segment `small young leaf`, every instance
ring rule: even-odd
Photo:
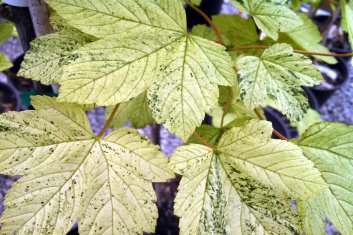
[[[117,113],[114,117],[111,127],[118,128],[125,124],[129,120],[131,123],[132,127],[139,128],[143,128],[147,125],[153,123],[152,113],[148,105],[146,92],[141,93],[141,94],[130,101],[122,103],[119,108]],[[112,108],[108,108],[106,117],[109,117],[111,112]]]
[[[245,12],[250,14],[254,19],[258,27],[268,36],[275,40],[279,39],[278,38],[278,32],[289,32],[299,26],[303,24],[302,20],[291,10],[286,5],[287,1],[279,0],[242,0],[244,1],[236,0],[232,0],[236,7]]]
[[[153,232],[158,214],[155,203],[156,199],[152,185],[152,181],[163,181],[174,176],[167,167],[167,160],[157,147],[152,145],[146,138],[141,136],[134,129],[120,129],[103,138],[98,138],[93,135],[84,111],[81,106],[65,103],[58,103],[54,98],[40,97],[34,97],[33,104],[37,110],[18,113],[7,113],[0,116],[0,152],[1,156],[0,171],[3,174],[25,175],[20,180],[16,182],[6,197],[5,204],[7,208],[1,220],[3,224],[2,232],[6,234],[66,234],[75,222],[79,221],[80,234],[98,234],[105,230],[112,234],[140,234],[144,231]]]
[[[353,156],[352,152],[353,144],[353,127],[338,123],[317,123],[310,127],[304,134],[298,143],[302,149],[305,156],[309,159],[314,162],[315,166],[321,173],[322,177],[329,186],[329,187],[318,196],[312,199],[303,202],[300,206],[302,209],[301,213],[305,218],[306,230],[307,234],[318,234],[317,231],[323,231],[324,228],[318,226],[323,225],[324,215],[326,215],[339,231],[344,235],[352,234],[353,228],[353,173]]]
[[[323,77],[318,70],[307,57],[294,53],[291,47],[287,44],[275,44],[264,51],[261,57],[250,56],[242,57],[235,62],[240,71],[239,72],[240,76],[239,81],[241,89],[240,95],[250,111],[262,103],[267,98],[271,99],[274,103],[277,109],[283,113],[293,121],[300,120],[309,107],[307,99],[301,86],[313,86],[319,84]]]

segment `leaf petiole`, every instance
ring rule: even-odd
[[[117,104],[116,104],[112,112],[109,117],[105,123],[103,128],[101,130],[97,136],[98,137],[102,137],[104,133],[110,125],[113,120],[114,117],[117,112],[120,105],[120,103],[119,103]]]

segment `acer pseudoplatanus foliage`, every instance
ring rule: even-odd
[[[180,219],[180,234],[306,234],[311,235],[325,234],[325,218],[329,219],[342,234],[349,235],[353,230],[353,127],[338,123],[321,122],[318,117],[308,117],[308,100],[301,86],[317,86],[322,80],[322,76],[309,57],[299,52],[314,51],[314,58],[329,63],[336,63],[335,57],[322,56],[329,50],[319,44],[322,39],[317,28],[306,15],[291,10],[285,0],[233,0],[234,5],[250,16],[246,19],[236,15],[217,15],[212,18],[211,28],[199,25],[188,32],[183,0],[83,0],[45,0],[51,9],[50,20],[55,33],[35,39],[25,59],[19,75],[47,84],[60,84],[60,89],[58,98],[38,96],[32,98],[33,111],[4,113],[0,117],[0,174],[22,175],[8,193],[5,202],[7,208],[1,220],[3,234],[65,234],[78,221],[80,234],[141,234],[145,232],[154,232],[158,215],[152,182],[163,182],[174,177],[174,172],[183,176],[175,199],[174,212]],[[141,128],[155,121],[185,141],[185,145],[178,148],[169,160],[146,138],[133,129],[118,128],[129,120],[133,127]],[[282,112],[299,130],[301,138],[291,140],[270,138],[273,132],[272,124],[263,119],[262,106],[270,106]],[[85,111],[94,106],[107,106],[107,123],[97,136],[92,133]],[[340,1],[344,27],[353,43],[353,1]],[[212,116],[214,125],[201,125],[206,113]],[[116,128],[110,135],[102,136],[108,126]],[[260,41],[259,32],[263,32],[268,37]]]

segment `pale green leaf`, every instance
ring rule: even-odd
[[[155,204],[156,199],[152,185],[152,181],[163,181],[174,176],[167,167],[167,158],[144,137],[140,136],[134,129],[122,129],[112,133],[104,138],[98,138],[94,136],[89,128],[89,123],[83,109],[79,106],[67,103],[58,103],[54,98],[40,97],[34,97],[33,106],[38,110],[19,113],[8,113],[0,116],[0,149],[1,161],[0,165],[2,174],[10,174],[25,175],[20,180],[16,182],[6,197],[5,204],[7,208],[1,220],[3,224],[2,232],[6,234],[66,234],[75,222],[79,221],[80,234],[99,234],[104,232],[112,234],[140,234],[144,231],[153,232],[158,214]]]
[[[220,86],[219,89],[220,89],[219,106],[213,108],[211,113],[212,119],[212,124],[217,127],[221,126],[223,116],[225,112],[225,115],[223,121],[223,126],[232,125],[236,122],[243,120],[250,119],[254,119],[252,118],[258,119],[258,118],[254,111],[247,108],[244,104],[240,97],[240,90],[238,85],[231,87],[226,87]]]
[[[254,21],[251,19],[245,19],[237,15],[216,15],[212,16],[212,20],[216,27],[221,32],[224,43],[229,49],[235,49],[240,46],[253,45],[258,44],[259,40],[259,36],[257,33],[256,27]],[[192,33],[195,35],[214,41],[216,41],[217,38],[213,30],[209,27],[205,25],[197,25],[193,27]]]
[[[31,48],[25,55],[24,61],[21,65],[21,69],[19,72],[19,76],[30,78],[33,80],[39,81],[44,84],[54,84],[58,82],[63,73],[62,66],[66,64],[71,53],[75,50],[92,41],[92,37],[79,32],[76,30],[70,30],[72,31],[67,31],[46,35],[36,39],[31,44]]]
[[[307,113],[304,115],[303,119],[296,123],[297,130],[300,136],[304,133],[306,129],[307,129],[312,125],[314,124],[322,121],[320,114],[314,110],[310,109],[309,109]]]
[[[321,192],[327,186],[321,177],[320,172],[315,168],[313,163],[304,156],[300,148],[293,144],[282,140],[271,139],[272,127],[270,122],[253,120],[241,127],[236,127],[226,132],[222,137],[217,147],[217,151],[226,156],[232,157],[233,161],[240,166],[251,175],[259,180],[263,183],[284,191],[288,193],[293,193],[301,198],[307,198]]]
[[[349,43],[350,42],[352,49],[353,47],[353,23],[352,25],[353,19],[353,1],[351,0],[348,2],[350,3],[344,3],[342,4],[343,10],[342,8],[343,21],[346,27],[346,31],[348,32]]]
[[[225,130],[213,126],[207,125],[201,125],[200,127],[196,128],[196,130],[195,131],[205,140],[209,143],[213,145],[216,145],[221,137]],[[200,141],[196,136],[192,135],[187,141],[187,143],[203,144]]]
[[[131,30],[142,31],[158,28],[162,30],[178,32],[182,32],[186,30],[186,22],[185,13],[182,5],[180,1],[176,0],[121,0],[112,1],[110,0],[90,1],[61,0],[46,0],[47,3],[62,17],[71,25],[81,31],[99,38],[105,37],[109,35],[113,35],[122,34]]]
[[[3,71],[12,67],[12,63],[11,62],[8,58],[7,55],[0,53],[0,72]]]
[[[317,27],[308,16],[304,14],[299,14],[300,17],[304,23],[304,24],[294,29],[289,32],[280,34],[279,41],[288,43],[293,46],[294,49],[309,51],[313,52],[330,53],[328,49],[319,43],[323,40],[320,32]],[[314,55],[313,57],[320,60],[330,64],[334,64],[338,61],[333,57],[321,56]]]
[[[289,32],[299,26],[303,24],[302,20],[291,10],[288,7],[285,3],[287,1],[275,0],[245,0],[241,1],[241,3],[236,0],[232,0],[236,7],[245,12],[250,14],[253,17],[256,24],[266,35],[275,40],[277,40],[278,36],[278,32]]]
[[[260,57],[250,56],[242,57],[235,62],[240,71],[239,72],[240,76],[239,81],[241,90],[240,94],[246,106],[250,111],[267,99],[271,99],[275,105],[277,109],[287,116],[293,121],[300,120],[309,107],[308,101],[304,92],[300,86],[313,86],[319,84],[322,79],[322,75],[314,65],[310,59],[302,55],[296,54],[288,44],[275,44],[264,51]]]
[[[353,158],[352,150],[353,146],[353,127],[338,123],[316,123],[306,131],[298,143],[307,158],[314,162],[316,168],[320,170],[322,177],[329,186],[326,190],[317,197],[303,203],[303,213],[305,216],[306,229],[308,234],[317,234],[316,232],[323,229],[319,227],[322,223],[320,215],[326,215],[329,219],[342,234],[347,235],[353,231]],[[312,209],[316,211],[316,215],[310,214]]]
[[[188,3],[186,2],[188,1],[197,6],[199,6],[201,4],[202,0],[183,0],[184,3]]]
[[[12,23],[10,22],[3,22],[5,23],[0,23],[0,44],[4,42],[9,38],[12,36],[13,31],[14,27]]]
[[[152,114],[147,101],[146,92],[141,93],[141,94],[130,101],[122,103],[119,108],[117,113],[114,117],[112,124],[112,127],[117,128],[123,125],[128,121],[130,121],[132,126],[136,128],[144,128],[146,125],[154,123],[153,122]],[[108,108],[106,117],[109,117],[111,112],[112,108]]]
[[[257,33],[255,24],[252,19],[245,19],[235,14],[236,15],[217,15],[212,17],[213,22],[225,38],[227,39],[228,43],[225,44],[231,48],[235,48],[240,46],[253,45],[259,40],[259,36]]]
[[[64,68],[65,72],[59,82],[62,86],[59,95],[59,100],[86,104],[93,103],[106,106],[128,101],[148,89],[148,98],[154,119],[160,124],[164,124],[167,129],[186,140],[195,128],[200,125],[205,113],[217,102],[218,92],[218,85],[234,85],[234,74],[231,59],[223,46],[205,39],[187,34],[185,12],[180,1],[171,0],[155,1],[140,0],[136,1],[121,0],[112,2],[107,0],[91,2],[79,2],[72,0],[48,0],[49,4],[65,19],[73,26],[87,33],[102,39],[81,48],[72,54],[69,61],[69,65]]]
[[[215,33],[209,26],[203,25],[197,25],[192,28],[192,33],[193,35],[201,37],[212,41],[216,41],[217,39],[217,37]]]
[[[172,63],[162,69],[161,77],[155,81],[149,90],[148,95],[153,116],[158,123],[162,123],[168,129],[183,139],[186,140],[195,128],[200,125],[204,117],[205,112],[210,111],[213,106],[217,103],[218,95],[218,85],[229,85],[234,84],[235,77],[231,61],[226,58],[230,58],[216,43],[208,41],[199,37],[186,37],[188,38],[177,47],[172,48],[173,54],[179,55],[178,58],[173,57],[171,62],[167,56],[167,60]],[[182,62],[180,67],[174,63]]]
[[[254,233],[259,235],[266,234],[290,234],[299,232],[300,226],[298,222],[298,218],[290,204],[290,198],[278,193],[274,188],[268,187],[253,179],[236,164],[231,157],[222,154],[220,155],[205,146],[192,144],[191,145],[179,147],[173,155],[170,164],[175,172],[183,175],[175,202],[174,211],[177,216],[181,217],[180,222],[180,235],[188,234],[192,235],[205,234],[224,234],[245,235]]]

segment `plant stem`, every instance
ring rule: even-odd
[[[278,137],[283,140],[288,141],[288,138],[287,138],[282,134],[273,128],[273,134],[277,136]],[[266,120],[266,117],[260,112],[258,108],[255,108],[254,111],[260,120]]]
[[[279,132],[277,130],[273,129],[273,134],[280,138],[281,139],[288,142],[288,138],[287,138]]]
[[[224,124],[224,120],[227,113],[228,113],[229,105],[229,100],[227,100],[224,105],[223,108],[223,113],[222,115],[220,127],[223,128]]]
[[[189,6],[203,17],[210,26],[215,33],[217,38],[218,43],[224,45],[224,41],[220,32],[213,22],[212,21],[207,15],[206,13],[205,13],[200,9],[194,5],[191,1],[192,0],[188,0],[186,1]]]
[[[293,50],[293,52],[308,55],[315,55],[324,56],[341,57],[348,57],[353,56],[353,53],[345,53],[341,54],[333,53],[325,53],[315,52],[299,50]],[[252,46],[243,46],[235,48],[236,50],[251,49],[266,49],[269,47],[267,46],[258,45],[254,45]]]
[[[193,135],[199,139],[201,143],[212,149],[214,149],[214,146],[209,143],[204,139],[195,131],[194,130]]]
[[[97,136],[98,137],[102,137],[105,132],[110,125],[113,120],[114,117],[116,113],[117,112],[120,105],[120,103],[118,103],[114,108],[112,112],[109,117],[105,123],[103,128],[101,130]]]

